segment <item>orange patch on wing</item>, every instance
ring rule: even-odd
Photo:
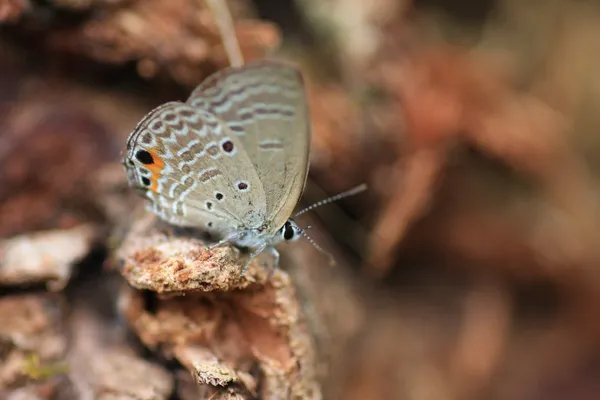
[[[164,167],[164,160],[159,156],[155,150],[149,150],[153,160],[153,163],[145,166],[152,172],[151,178],[151,182],[150,189],[155,192],[158,190],[158,180]]]

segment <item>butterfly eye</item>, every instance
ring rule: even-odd
[[[284,229],[283,236],[285,240],[291,240],[294,238],[295,232],[293,228],[289,222],[286,222]]]

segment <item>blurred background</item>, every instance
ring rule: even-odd
[[[328,332],[333,339],[322,380],[325,399],[440,399],[580,400],[600,398],[600,162],[600,4],[594,1],[518,0],[229,0],[237,37],[245,59],[282,58],[298,64],[305,75],[313,121],[312,158],[306,204],[366,182],[369,191],[314,212],[314,237],[339,260],[317,291],[330,294]],[[40,282],[72,278],[66,302],[78,302],[78,285],[100,280],[116,239],[127,227],[130,207],[140,200],[130,196],[119,160],[127,135],[150,109],[169,100],[182,100],[208,75],[229,64],[212,8],[203,0],[0,0],[0,234],[5,242],[40,232],[66,231],[93,225],[96,233],[66,242],[94,244],[79,270],[19,275],[0,262],[0,298],[38,290]],[[312,252],[302,263],[327,265],[311,247],[303,245],[288,252]],[[0,366],[0,386],[16,389],[24,382],[10,380]]]

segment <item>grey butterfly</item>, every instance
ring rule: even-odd
[[[179,226],[200,228],[221,239],[217,245],[227,242],[252,249],[250,260],[265,249],[271,250],[278,261],[278,254],[273,246],[283,241],[294,241],[304,233],[290,217],[303,192],[308,172],[310,140],[310,119],[302,77],[297,69],[282,63],[263,60],[225,69],[212,75],[197,87],[186,102],[170,102],[156,108],[144,117],[128,138],[126,155],[124,161],[129,183],[149,200],[148,208],[166,222]]]

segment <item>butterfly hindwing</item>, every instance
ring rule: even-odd
[[[242,143],[262,185],[266,201],[266,218],[271,224],[270,228],[274,231],[281,227],[290,216],[302,193],[305,183],[308,169],[310,140],[310,121],[302,78],[297,69],[278,62],[260,61],[247,64],[240,68],[227,68],[211,76],[194,90],[187,102],[196,109],[209,110],[225,123],[234,136]]]

